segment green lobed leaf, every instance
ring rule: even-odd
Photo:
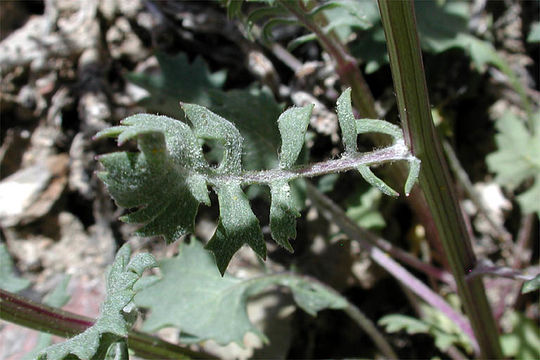
[[[107,295],[101,309],[101,314],[93,325],[82,333],[62,343],[51,346],[44,350],[38,355],[37,360],[50,360],[70,358],[89,359],[100,359],[105,357],[110,347],[115,345],[118,341],[125,341],[129,330],[137,317],[127,311],[135,294],[133,286],[142,276],[133,270],[141,271],[157,265],[151,254],[140,254],[130,260],[131,248],[126,244],[118,251],[107,277]]]
[[[295,178],[303,176],[304,172],[294,166],[303,146],[312,106],[288,109],[278,118],[278,126],[282,136],[282,145],[280,157],[280,168],[269,171],[246,171],[243,165],[242,151],[244,140],[238,129],[224,118],[202,106],[193,104],[183,104],[184,113],[194,126],[162,116],[140,114],[125,119],[121,125],[99,132],[96,137],[117,137],[119,145],[130,139],[136,139],[140,153],[119,152],[99,157],[106,171],[98,173],[118,205],[133,210],[120,219],[127,222],[143,224],[136,234],[143,236],[163,235],[169,243],[186,234],[193,232],[194,222],[200,202],[210,205],[207,184],[217,193],[220,212],[218,226],[207,246],[215,255],[219,269],[223,274],[232,256],[245,244],[249,245],[263,260],[266,255],[266,247],[258,221],[241,186],[256,184],[269,185],[271,194],[270,219],[271,235],[278,244],[292,252],[292,247],[288,240],[296,236],[295,222],[299,215],[290,183]],[[363,154],[356,152],[356,137],[358,133],[378,131],[392,136],[394,141],[394,152],[397,160],[417,161],[405,147],[399,128],[382,120],[355,120],[352,111],[349,89],[340,98],[338,109],[345,131],[348,161]],[[207,162],[202,153],[202,140],[210,140],[223,146],[223,158],[217,168]],[[398,195],[372,173],[368,163],[357,168],[368,182],[387,194]],[[414,183],[418,174],[419,166],[412,166],[406,187]],[[250,133],[262,138],[264,134],[259,131]],[[244,127],[248,121],[242,121]]]
[[[496,127],[499,133],[495,137],[495,141],[498,149],[487,156],[486,161],[489,169],[496,174],[495,181],[511,190],[514,190],[527,179],[534,178],[534,185],[516,198],[519,202],[524,213],[530,213],[535,212],[540,215],[540,202],[538,201],[540,190],[540,158],[538,155],[540,151],[540,113],[532,117],[535,125],[534,134],[528,131],[524,124],[524,122],[511,112],[506,112],[501,118],[497,120]]]
[[[0,288],[10,292],[16,293],[26,288],[30,285],[30,280],[18,277],[14,272],[14,265],[9,253],[5,244],[0,244]]]
[[[186,124],[163,116],[147,115],[135,115],[124,120],[121,126],[100,132],[96,137],[116,135],[119,130],[118,139],[119,144],[131,138],[137,138],[140,153],[121,152],[104,155],[99,158],[106,171],[98,173],[99,178],[105,183],[111,195],[119,206],[139,209],[122,217],[121,220],[130,223],[141,223],[146,224],[138,230],[136,234],[143,236],[163,235],[168,242],[172,242],[188,232],[192,232],[199,202],[209,203],[208,194],[204,192],[205,182],[201,181],[200,174],[189,172],[185,166],[201,170],[208,166],[204,161],[200,146],[191,130]]]
[[[142,328],[147,331],[154,331],[164,327],[175,327],[181,330],[181,336],[187,336],[193,341],[197,342],[212,339],[223,345],[233,342],[243,345],[243,337],[248,332],[252,332],[265,340],[265,336],[249,321],[246,308],[249,297],[256,296],[272,285],[282,285],[291,289],[294,298],[302,308],[311,314],[325,308],[340,309],[346,306],[346,300],[336,294],[329,292],[320,285],[293,275],[272,275],[249,279],[240,279],[227,275],[222,277],[216,268],[214,260],[198,241],[193,238],[190,244],[182,243],[179,247],[179,253],[176,257],[159,262],[162,278],[143,289],[135,297],[135,302],[139,307],[149,308],[150,312]],[[157,292],[160,296],[156,297]]]
[[[365,10],[366,8],[365,4],[359,1],[341,1],[331,1],[314,8],[311,12],[311,14],[322,11],[324,14],[328,23],[323,29],[326,33],[335,32],[335,33],[341,42],[346,43],[350,40],[353,33],[358,30],[365,30],[371,27],[372,25],[368,18]]]

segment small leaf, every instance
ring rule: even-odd
[[[383,193],[389,196],[398,197],[399,193],[397,192],[389,186],[382,180],[375,175],[367,165],[362,165],[358,167],[358,170],[364,179],[370,184],[378,189]]]
[[[530,31],[527,37],[527,42],[530,43],[540,43],[540,21],[536,21],[532,23],[531,22],[531,26]]]
[[[378,322],[379,325],[386,327],[386,331],[390,333],[398,332],[404,330],[409,334],[428,333],[429,329],[429,325],[421,320],[404,315],[396,314],[388,315],[381,318]]]
[[[351,89],[347,88],[340,96],[337,101],[337,112],[339,124],[342,132],[342,140],[344,144],[345,149],[345,153],[353,153],[357,151],[357,136],[356,121],[352,110],[351,99]]]
[[[291,41],[287,44],[287,50],[291,52],[295,50],[298,47],[308,42],[314,41],[317,40],[317,35],[313,33],[303,35],[296,38]]]
[[[107,296],[101,308],[102,312],[94,324],[82,333],[64,342],[49,347],[41,352],[37,358],[41,360],[57,360],[75,357],[81,359],[96,359],[103,358],[110,347],[118,341],[125,341],[128,332],[136,318],[124,311],[132,301],[134,294],[133,286],[141,276],[129,269],[129,259],[131,251],[127,243],[118,252],[107,277]],[[150,254],[139,254],[134,262],[150,267],[156,266],[156,262]]]
[[[223,274],[232,256],[246,243],[264,260],[267,253],[260,226],[241,187],[254,184],[270,186],[271,195],[270,224],[272,236],[278,244],[292,251],[289,239],[296,236],[295,219],[299,215],[291,194],[290,182],[298,178],[331,172],[328,163],[313,164],[299,170],[294,165],[302,149],[312,107],[292,108],[284,112],[278,119],[278,126],[282,136],[280,167],[272,170],[248,171],[243,167],[243,138],[236,126],[219,115],[202,106],[191,104],[182,104],[184,111],[194,128],[166,117],[143,114],[131,116],[123,121],[121,125],[99,132],[96,137],[117,137],[119,144],[132,139],[137,140],[140,153],[112,153],[99,158],[106,170],[98,174],[119,206],[133,210],[120,219],[127,222],[143,224],[136,234],[143,236],[163,235],[167,241],[171,242],[188,233],[192,233],[199,203],[210,204],[207,186],[211,186],[218,196],[220,214],[217,230],[206,246],[214,253],[219,269]],[[380,120],[355,120],[352,112],[349,89],[339,99],[338,110],[346,141],[346,155],[339,166],[357,167],[365,179],[389,195],[398,195],[368,169],[376,160],[366,160],[356,149],[357,132],[378,131],[392,136],[395,142],[382,161],[405,160],[412,164],[407,185],[409,190],[416,179],[419,165],[404,144],[399,128]],[[238,104],[246,104],[231,94],[215,96],[222,100],[231,100],[232,106],[221,104],[221,110],[235,117],[242,128],[254,128],[250,122],[251,111],[246,114]],[[248,131],[251,141],[261,153],[271,154],[274,147],[273,131],[269,131],[266,125]],[[209,165],[203,156],[201,139],[223,145],[223,158],[218,168]],[[271,102],[263,100],[252,105],[270,105],[270,110],[275,109]],[[261,163],[273,162],[267,157]]]
[[[0,288],[10,292],[16,293],[26,288],[30,285],[30,281],[27,279],[21,278],[16,275],[13,270],[14,265],[9,253],[5,244],[0,244]]]
[[[421,165],[421,161],[418,159],[414,157],[413,156],[409,162],[409,171],[405,186],[405,195],[408,196],[417,180],[419,175]]]
[[[263,25],[262,30],[263,38],[267,41],[271,41],[272,37],[272,31],[276,26],[281,25],[300,25],[297,19],[296,18],[276,17],[278,18],[273,18],[269,20]]]
[[[524,282],[521,291],[522,294],[533,292],[539,289],[540,287],[540,274],[538,274],[532,279]]]
[[[301,108],[297,107],[291,108],[282,113],[278,119],[278,125],[282,140],[280,159],[280,167],[286,169],[291,168],[295,163],[304,144],[306,131],[314,105],[307,105]]]
[[[163,278],[138,293],[135,298],[136,305],[151,310],[143,326],[145,331],[155,331],[164,327],[175,327],[180,329],[182,339],[189,338],[193,343],[211,339],[223,345],[233,342],[242,345],[244,336],[248,332],[252,332],[263,339],[267,339],[249,320],[246,310],[247,302],[250,297],[259,295],[272,285],[286,286],[293,292],[293,296],[300,306],[311,314],[325,308],[340,309],[346,307],[347,303],[343,297],[327,290],[320,285],[297,276],[288,274],[262,276],[257,278],[239,279],[226,275],[222,277],[216,268],[214,258],[193,238],[190,244],[181,243],[177,257],[161,261],[160,267]],[[157,298],[154,294],[161,294]]]
[[[294,202],[291,196],[289,183],[280,180],[270,183],[271,198],[270,219],[270,225],[272,237],[276,242],[290,252],[294,252],[289,240],[296,238],[296,218],[300,216],[300,214],[296,209]]]
[[[216,230],[212,238],[208,243],[206,248],[214,253],[218,267],[221,273],[224,274],[228,264],[233,255],[240,249],[242,245],[247,244],[264,260],[266,257],[266,247],[258,220],[252,212],[249,202],[242,190],[239,183],[230,182],[232,183],[220,185],[217,192],[220,210],[220,219]]]

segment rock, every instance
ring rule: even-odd
[[[0,182],[0,225],[7,227],[19,224],[26,224],[48,213],[53,205],[63,192],[67,183],[67,166],[70,158],[65,154],[61,154],[48,157],[47,163],[40,163],[20,170]]]

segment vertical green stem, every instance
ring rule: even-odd
[[[413,1],[407,0],[402,1],[378,0],[383,25],[387,42],[391,68],[405,140],[415,156],[422,160],[422,170],[419,177],[419,182],[431,211],[461,298],[465,311],[469,318],[479,345],[481,357],[491,359],[502,358],[497,329],[485,292],[484,286],[479,278],[466,282],[465,275],[476,265],[476,259],[472,249],[470,235],[465,225],[451,179],[432,120],[415,19]]]

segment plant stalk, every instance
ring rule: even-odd
[[[94,324],[94,320],[83,316],[35,302],[18,295],[0,289],[0,318],[7,321],[36,330],[67,338],[77,335],[83,332]],[[179,359],[183,360],[194,359],[215,359],[215,357],[209,354],[197,352],[167,342],[157,337],[140,332],[131,330],[128,336],[128,347],[134,351],[138,356],[149,359]]]
[[[415,19],[413,0],[400,1],[378,0],[383,26],[385,33],[399,112],[406,142],[413,154],[423,162],[419,178],[419,183],[432,214],[461,298],[465,311],[469,318],[480,348],[480,357],[492,359],[502,358],[496,324],[487,299],[482,281],[478,278],[467,282],[464,276],[476,266],[476,258],[472,248],[470,235],[466,227],[437,134],[433,125]]]

